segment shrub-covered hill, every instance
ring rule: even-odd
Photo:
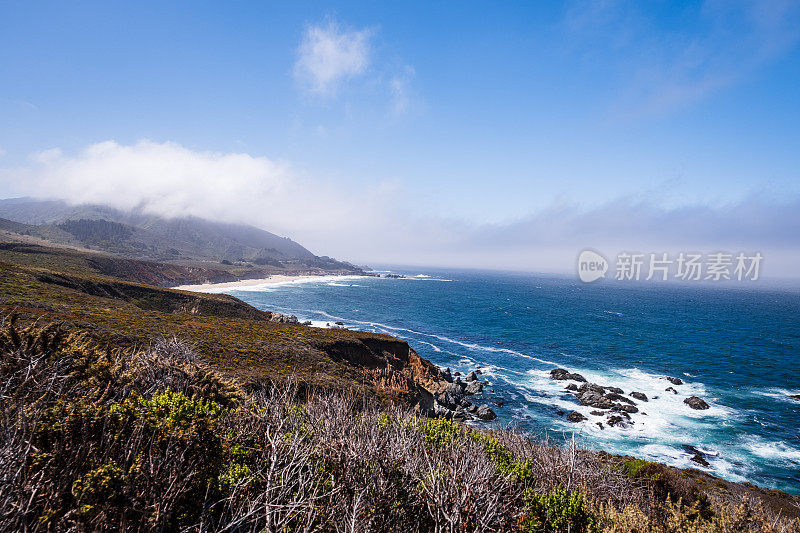
[[[734,493],[705,492],[684,473],[652,463],[529,440],[511,431],[479,431],[442,419],[422,418],[400,406],[384,407],[352,391],[298,388],[290,382],[230,379],[203,361],[190,345],[173,339],[138,348],[110,348],[89,332],[38,325],[20,327],[7,320],[0,335],[0,531],[571,531],[686,532],[797,531],[799,521],[785,518],[758,500],[747,500]]]
[[[83,531],[105,530],[220,531],[795,531],[800,510],[794,496],[721,480],[705,474],[526,438],[512,432],[475,430],[446,420],[421,418],[431,394],[444,385],[442,373],[403,342],[388,336],[345,330],[325,330],[274,321],[280,316],[258,310],[230,296],[189,293],[150,285],[166,278],[191,274],[180,267],[47,247],[0,242],[0,407],[0,530]]]
[[[283,378],[292,376],[303,384],[376,390],[388,400],[403,399],[416,403],[430,400],[428,389],[435,389],[442,376],[438,368],[420,357],[404,342],[385,335],[339,329],[322,329],[282,322],[279,314],[260,311],[231,296],[194,293],[169,289],[141,283],[136,280],[158,281],[191,275],[187,268],[61,249],[15,243],[0,243],[0,311],[18,314],[21,321],[60,320],[68,327],[79,327],[93,331],[96,336],[121,347],[131,347],[150,343],[154,339],[169,335],[190,340],[204,359],[223,371],[256,378]]]

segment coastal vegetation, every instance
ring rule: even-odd
[[[722,480],[704,473],[581,448],[574,440],[555,440],[424,416],[426,404],[446,382],[438,368],[417,355],[405,342],[383,335],[340,329],[319,329],[280,321],[229,296],[188,293],[155,286],[176,277],[192,275],[188,268],[8,241],[0,248],[0,530],[55,531],[595,531],[680,532],[795,531],[800,529],[798,499],[788,494]]]

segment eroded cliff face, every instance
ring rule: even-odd
[[[367,382],[386,398],[393,401],[401,401],[419,410],[423,414],[428,414],[433,404],[433,395],[445,389],[448,384],[444,373],[435,365],[411,349],[407,342],[385,335],[365,333],[343,340],[336,340],[319,347],[335,361],[358,367],[364,375]]]

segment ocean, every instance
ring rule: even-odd
[[[464,373],[479,367],[490,384],[476,403],[488,403],[499,415],[493,425],[511,426],[534,435],[558,440],[576,438],[582,446],[705,470],[724,478],[800,494],[800,402],[790,397],[800,393],[800,292],[796,289],[761,289],[682,284],[632,284],[610,281],[586,284],[572,278],[515,273],[392,268],[405,279],[361,277],[321,278],[315,281],[224,290],[259,308],[288,313],[322,326],[342,321],[347,328],[386,333],[408,341],[418,353],[440,366]],[[581,407],[564,386],[571,382],[551,380],[549,370],[561,366],[601,385],[646,393],[648,401],[636,401],[639,412],[631,414],[632,427],[599,427],[590,407]],[[711,407],[697,412],[682,402],[689,395],[701,396]],[[577,409],[589,420],[571,424],[562,413]],[[694,463],[688,445],[704,453],[708,467]],[[681,378],[683,385],[673,385],[664,376]],[[666,391],[671,385],[679,394]]]

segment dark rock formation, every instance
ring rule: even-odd
[[[442,374],[443,372],[443,379],[449,382],[452,382],[453,380],[450,368],[448,367],[444,369],[443,368]]]
[[[672,387],[668,387],[664,390],[667,392],[672,392],[672,393],[677,395],[678,394],[677,390]]]
[[[708,404],[702,399],[696,396],[691,396],[691,397],[684,399],[684,403],[693,409],[698,410],[705,410],[710,408],[709,404]]]
[[[620,427],[625,428],[630,427],[631,423],[628,419],[618,415],[614,415],[609,417],[606,422],[608,426],[613,427]]]
[[[679,378],[667,376],[665,376],[665,380],[666,379],[674,385],[682,385],[683,381]]]
[[[576,384],[572,383],[571,383],[566,386],[566,390],[575,391],[579,390],[578,389],[578,387]]]
[[[635,402],[626,397],[619,393],[612,392],[605,395],[605,399],[606,398],[613,401],[623,402],[631,405],[635,405]]]
[[[550,375],[552,379],[559,380],[571,380],[585,383],[587,380],[581,375],[577,373],[571,373],[565,369],[561,368],[558,368],[551,370]]]
[[[477,376],[474,370],[466,376],[466,381],[468,382],[475,381],[477,380]]]
[[[630,393],[630,396],[638,400],[646,402],[648,401],[648,398],[645,393],[634,391]]]
[[[694,462],[706,467],[710,466],[710,464],[707,460],[705,454],[697,449],[693,446],[689,445],[683,445],[682,447],[688,454],[692,455],[691,460]]]
[[[583,405],[594,407],[600,409],[609,409],[615,404],[604,396],[604,389],[600,385],[589,383],[585,383],[579,387],[578,391],[575,395],[579,402]]]
[[[576,411],[572,411],[566,416],[567,420],[574,423],[581,422],[588,419],[585,416],[580,413]]]
[[[487,404],[484,404],[478,407],[476,412],[476,416],[482,420],[488,421],[496,419],[496,415],[494,412]]]
[[[483,384],[479,381],[470,381],[464,389],[464,393],[468,395],[472,395],[481,393],[483,389]]]

